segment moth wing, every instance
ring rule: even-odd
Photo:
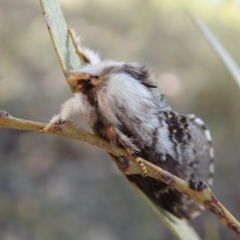
[[[212,185],[214,169],[213,160],[214,156],[214,152],[212,144],[212,139],[209,130],[204,122],[199,118],[194,115],[182,115],[182,117],[185,117],[188,125],[187,129],[187,134],[189,135],[189,139],[182,147],[182,158],[188,169],[186,172],[188,173],[187,176],[188,179],[194,178],[199,181],[204,181],[211,185]]]

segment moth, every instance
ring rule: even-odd
[[[82,47],[73,30],[69,29],[69,34],[78,55],[84,64],[81,69],[71,71],[68,81],[74,88],[74,95],[62,105],[61,111],[58,115],[54,116],[50,122],[41,132],[47,132],[49,128],[56,124],[59,125],[69,120],[72,115],[81,115],[91,125],[97,129],[101,137],[109,141],[115,145],[125,148],[129,154],[131,154],[142,169],[142,175],[130,175],[126,177],[138,186],[150,199],[176,216],[180,218],[184,218],[189,219],[195,217],[202,210],[201,206],[196,203],[187,196],[179,192],[162,182],[147,176],[146,175],[147,171],[141,160],[142,158],[160,167],[185,180],[193,179],[204,181],[211,185],[213,180],[214,166],[213,160],[214,154],[211,135],[205,123],[194,115],[182,115],[173,110],[167,103],[164,97],[158,90],[157,85],[151,72],[146,66],[136,63],[129,63],[105,60],[101,60],[100,56],[95,52],[87,48]]]

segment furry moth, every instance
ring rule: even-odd
[[[54,124],[62,124],[72,116],[78,114],[85,118],[88,123],[92,125],[98,130],[100,135],[114,144],[125,148],[131,154],[142,169],[143,175],[131,175],[126,177],[134,183],[153,201],[178,217],[190,219],[196,216],[201,211],[202,207],[185,195],[168,186],[164,183],[146,176],[146,169],[140,158],[143,158],[185,180],[194,179],[208,182],[210,186],[213,180],[214,166],[213,160],[214,154],[210,132],[204,122],[199,118],[194,115],[182,115],[174,111],[167,103],[163,95],[159,93],[156,83],[150,71],[147,67],[137,63],[130,63],[101,60],[98,54],[87,48],[82,47],[74,32],[70,28],[69,33],[78,55],[84,64],[80,70],[72,70],[68,80],[74,87],[74,95],[62,105],[61,111],[58,115],[54,116],[50,122],[41,132],[46,132]]]

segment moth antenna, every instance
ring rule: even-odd
[[[70,28],[68,28],[68,32],[72,42],[75,48],[76,53],[82,61],[86,64],[96,64],[100,62],[101,62],[99,55],[99,54],[88,48],[82,47],[80,43],[80,38],[76,36],[76,34],[74,30]]]

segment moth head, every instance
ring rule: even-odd
[[[71,73],[67,80],[72,89],[74,93],[80,92],[84,92],[83,93],[92,89],[97,86],[102,82],[102,78],[100,76],[96,75],[92,75],[86,72],[71,71]]]

